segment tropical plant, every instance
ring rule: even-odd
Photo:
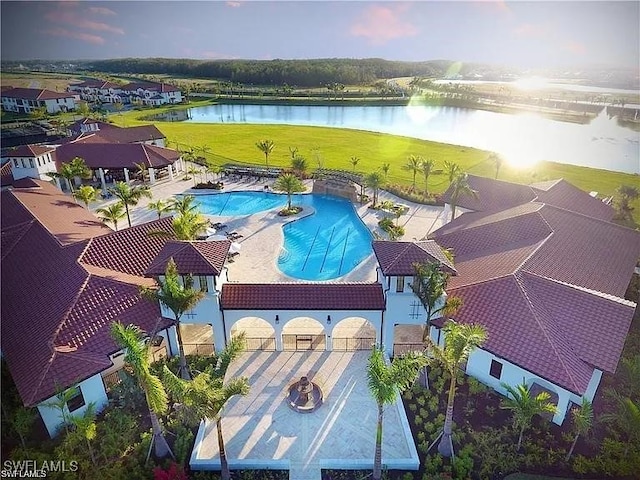
[[[143,184],[147,175],[148,169],[147,165],[143,162],[139,162],[141,163],[134,163],[137,169],[141,174]]]
[[[388,365],[384,351],[381,347],[376,345],[372,349],[367,367],[367,376],[369,391],[376,402],[378,411],[377,418],[376,438],[373,473],[373,480],[381,480],[382,454],[383,416],[385,405],[394,404],[399,394],[408,389],[415,380],[421,367],[426,363],[425,359],[422,355],[410,354],[401,357],[397,357]]]
[[[586,435],[593,425],[593,408],[591,402],[584,398],[583,399],[580,407],[573,407],[571,411],[573,423],[573,429],[575,433],[575,436],[570,448],[565,458],[567,463],[571,457],[580,435]]]
[[[410,171],[413,177],[412,182],[412,191],[414,191],[416,186],[416,174],[420,171],[422,162],[423,160],[421,156],[412,154],[407,158],[407,162],[402,168],[403,170]]]
[[[155,211],[159,219],[161,218],[162,214],[167,212],[171,209],[169,203],[163,200],[158,200],[154,202],[150,202],[147,206],[148,210]]]
[[[442,327],[445,335],[443,347],[436,344],[427,336],[426,341],[429,353],[433,356],[433,361],[440,364],[448,373],[450,377],[446,414],[443,429],[434,443],[439,439],[438,450],[440,454],[446,457],[452,457],[454,453],[452,436],[454,404],[458,371],[462,365],[473,351],[484,343],[486,339],[486,331],[481,325],[469,324],[460,324],[450,320]]]
[[[507,398],[501,400],[501,409],[512,410],[514,427],[519,431],[519,436],[516,451],[520,450],[525,429],[530,426],[534,416],[548,412],[555,413],[556,407],[549,401],[550,397],[549,393],[544,391],[533,397],[530,393],[530,388],[525,384],[520,384],[514,387],[503,382],[501,384],[508,394]]]
[[[295,155],[291,161],[291,166],[295,173],[301,176],[304,176],[308,167],[307,161],[304,156],[299,155]]]
[[[290,211],[292,210],[291,199],[292,201],[292,194],[301,192],[305,191],[305,187],[298,177],[290,173],[284,173],[277,178],[273,185],[273,190],[283,192],[287,194],[287,210]]]
[[[173,197],[169,202],[169,210],[176,212],[181,215],[185,215],[187,214],[196,212],[198,207],[195,203],[195,195],[180,195],[182,196]]]
[[[244,333],[232,338],[223,351],[215,355],[210,364],[203,372],[196,375],[192,381],[186,381],[178,377],[165,365],[163,371],[163,377],[169,392],[183,404],[187,422],[192,424],[206,418],[212,419],[216,423],[221,465],[221,479],[226,480],[230,479],[230,475],[224,443],[222,424],[222,410],[229,400],[236,395],[247,395],[250,388],[247,377],[228,378],[225,384],[225,377],[229,366],[244,350],[245,340]]]
[[[72,195],[77,199],[82,201],[85,205],[88,210],[89,207],[89,203],[96,200],[98,192],[93,186],[87,185],[81,185]]]
[[[187,169],[186,174],[187,176],[190,175],[192,176],[194,186],[196,186],[197,178],[197,174],[201,174],[201,170],[195,166],[191,166]],[[189,178],[187,177],[184,179],[186,180]]]
[[[353,172],[355,173],[356,166],[357,166],[360,160],[357,156],[352,156],[350,159],[350,163],[352,164],[353,168]]]
[[[640,198],[640,188],[629,185],[621,185],[616,189],[615,196],[615,205],[618,216],[623,219],[628,219],[632,216],[633,207],[631,207],[631,202],[636,199]]]
[[[368,187],[372,189],[373,193],[373,202],[372,206],[375,208],[377,204],[378,197],[379,191],[382,186],[384,181],[381,173],[377,171],[373,171],[366,175],[364,179],[364,184]]]
[[[218,165],[208,165],[206,169],[207,176],[207,178],[209,174],[211,174],[215,177],[223,171],[222,167]]]
[[[11,428],[18,436],[21,442],[23,448],[26,448],[26,442],[25,440],[27,436],[31,432],[32,426],[36,418],[36,415],[33,408],[28,408],[20,405],[16,410],[6,417]]]
[[[434,262],[430,263],[413,263],[414,272],[413,287],[414,293],[420,300],[426,311],[426,321],[423,333],[423,343],[429,335],[432,320],[439,314],[452,315],[462,306],[462,300],[458,297],[447,297],[439,307],[438,304],[446,293],[445,291],[450,275],[450,274],[443,270],[440,264]]]
[[[453,182],[453,181],[461,172],[459,165],[454,162],[446,161],[444,163],[444,169],[448,178],[450,186]]]
[[[110,222],[113,224],[116,231],[118,230],[118,221],[125,216],[125,211],[124,206],[122,202],[116,202],[105,207],[99,208],[95,211],[103,222]]]
[[[381,169],[384,175],[385,183],[387,180],[388,175],[390,168],[390,163],[383,163]]]
[[[114,187],[110,188],[109,192],[119,199],[124,206],[129,227],[131,227],[131,221],[130,217],[129,206],[136,206],[142,197],[152,198],[152,193],[148,186],[131,186],[125,182],[117,182]]]
[[[275,143],[270,139],[266,139],[260,141],[255,144],[258,149],[265,155],[265,161],[267,169],[269,168],[269,161],[268,163],[269,156],[273,151],[275,147]]]
[[[478,198],[477,192],[470,187],[468,181],[468,175],[465,173],[461,173],[456,176],[453,180],[449,188],[452,190],[450,195],[451,215],[451,220],[455,219],[455,211],[459,201],[460,197],[465,195],[470,196],[474,198]]]
[[[491,153],[487,159],[495,165],[495,179],[497,179],[499,174],[500,169],[503,164],[503,160],[501,156],[499,154],[495,153]]]
[[[96,406],[94,402],[88,404],[86,409],[82,416],[77,416],[71,417],[71,422],[76,431],[85,441],[93,464],[96,465],[96,459],[92,445],[92,441],[96,438],[97,427],[96,422]]]
[[[125,326],[114,321],[111,326],[111,335],[117,345],[125,351],[124,361],[131,369],[141,388],[144,392],[152,427],[152,438],[150,450],[153,446],[156,457],[163,458],[169,455],[175,459],[163,433],[158,417],[166,412],[168,401],[167,394],[163,385],[159,378],[150,372],[150,343],[143,341],[144,335],[140,328],[134,325]]]
[[[56,394],[55,398],[45,403],[47,407],[58,411],[58,414],[66,433],[69,433],[69,426],[71,422],[71,415],[67,404],[76,394],[78,386],[73,386],[65,390],[60,391]]]
[[[76,177],[83,178],[89,178],[91,175],[91,171],[82,158],[78,157],[74,157],[70,162],[61,164],[59,172],[48,172],[47,175],[54,177],[65,179],[72,195],[74,194],[74,182]]]
[[[616,411],[607,413],[600,416],[601,421],[615,426],[625,440],[625,446],[624,455],[626,456],[631,445],[636,445],[640,444],[640,405],[627,397],[614,393],[614,398],[616,405]]]
[[[205,233],[210,224],[210,222],[202,215],[198,213],[187,213],[185,214],[180,214],[173,219],[172,225],[175,236],[178,240],[183,240],[187,241],[196,240],[201,235]],[[150,234],[154,234],[167,235],[167,232],[150,232]]]
[[[434,160],[430,158],[421,161],[420,168],[424,176],[425,180],[425,196],[428,196],[428,183],[429,177],[432,171],[435,164]]]
[[[174,324],[177,334],[180,359],[180,366],[179,371],[181,378],[188,380],[191,378],[187,364],[182,341],[180,320],[184,313],[193,309],[204,298],[205,293],[200,290],[193,287],[193,277],[190,275],[183,276],[184,284],[181,284],[179,274],[174,260],[171,257],[165,269],[164,279],[157,278],[158,288],[152,287],[140,287],[140,292],[143,297],[152,302],[159,302],[171,311],[174,316]]]

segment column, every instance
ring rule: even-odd
[[[123,168],[124,173],[125,181],[128,185],[130,185],[129,170],[127,168]]]
[[[62,190],[62,186],[59,177],[54,177],[55,183],[58,189]]]
[[[154,184],[156,180],[155,175],[155,170],[152,168],[148,168],[150,183],[153,184]]]
[[[168,165],[168,169],[170,180],[174,180],[173,168],[172,165]]]
[[[104,171],[102,167],[100,167],[99,170],[99,174],[101,185],[102,191],[104,196],[105,195],[106,197],[107,192],[107,188],[106,184]]]

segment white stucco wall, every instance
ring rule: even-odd
[[[96,407],[96,411],[101,411],[108,403],[108,401],[101,374],[97,374],[89,378],[78,384],[84,398],[84,405],[70,414],[74,416],[80,416],[84,414],[88,405],[93,402]],[[47,403],[56,401],[58,399],[54,396],[40,403],[37,407],[49,434],[52,438],[56,436],[62,426],[62,421],[59,410],[48,406]]]

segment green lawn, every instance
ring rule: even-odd
[[[213,163],[235,161],[264,164],[264,156],[254,144],[261,139],[272,139],[276,146],[269,158],[269,164],[273,166],[290,166],[290,147],[298,147],[298,154],[307,158],[310,170],[318,167],[314,152],[320,152],[325,168],[352,170],[351,157],[356,155],[360,159],[355,171],[366,172],[376,170],[386,163],[391,165],[388,179],[390,183],[412,184],[412,173],[402,169],[408,156],[412,154],[434,159],[436,163],[435,169],[442,169],[446,160],[458,163],[462,170],[476,175],[495,177],[495,166],[488,158],[489,152],[477,149],[379,133],[336,128],[278,125],[217,124],[169,122],[155,122],[156,126],[166,135],[171,148],[175,148],[176,142],[180,142],[180,148],[193,147],[198,155],[202,155],[202,147],[207,147],[206,157]],[[587,192],[596,191],[602,196],[611,196],[620,184],[640,185],[640,177],[636,175],[550,162],[541,162],[534,167],[520,168],[503,165],[498,179],[526,184],[553,179],[563,178]],[[110,117],[117,123],[129,126],[147,123],[138,118],[167,109],[156,109],[143,112],[131,112]],[[449,184],[445,174],[431,175],[429,182],[429,192],[438,193],[444,191]],[[640,224],[640,199],[633,202],[635,222]],[[417,187],[423,189],[424,177],[419,173],[416,178]],[[195,106],[212,103],[210,101],[191,102]]]

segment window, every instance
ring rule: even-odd
[[[502,363],[495,361],[497,360],[492,360],[490,368],[490,375],[496,379],[500,379],[501,377],[502,367]]]
[[[396,292],[403,292],[404,290],[405,277],[403,276],[399,276],[397,277]]]
[[[38,156],[37,161],[38,166],[41,166],[41,160]]]
[[[72,412],[84,406],[85,404],[85,400],[83,396],[82,392],[79,386],[75,386],[77,387],[72,388],[73,394],[69,400],[67,401],[67,405],[70,412]]]
[[[29,158],[29,162],[30,168],[34,168],[34,163],[32,158]]]
[[[18,165],[18,161],[17,159],[13,159],[14,166],[16,167],[20,166]]]
[[[204,292],[208,292],[207,276],[198,276],[199,282],[199,286],[201,291]]]

